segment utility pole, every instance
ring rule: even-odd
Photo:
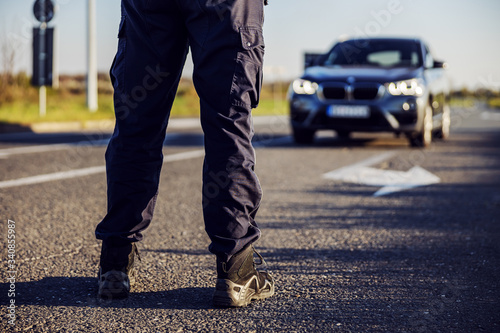
[[[90,112],[95,112],[98,108],[98,92],[97,61],[96,34],[96,5],[95,0],[88,0],[88,25],[87,64],[87,106]]]

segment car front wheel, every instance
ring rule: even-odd
[[[444,140],[448,139],[450,134],[451,116],[450,107],[446,104],[443,109],[441,127],[436,133],[436,137],[440,139]]]
[[[422,128],[420,132],[411,134],[409,136],[409,142],[412,147],[429,147],[432,141],[433,121],[433,115],[432,108],[429,104],[425,109],[424,114]]]

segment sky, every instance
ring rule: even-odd
[[[427,41],[436,58],[449,64],[449,76],[454,88],[459,89],[463,87],[500,89],[500,0],[351,0],[347,1],[329,0],[269,0],[270,5],[266,7],[264,31],[266,44],[265,73],[267,79],[291,79],[301,75],[303,67],[303,55],[305,51],[326,52],[339,37],[346,36],[357,37],[361,36],[376,37],[397,36],[422,38]],[[84,73],[86,69],[86,10],[87,0],[53,0],[57,5],[56,15],[49,25],[57,28],[59,49],[57,53],[59,73],[70,74]],[[0,0],[0,42],[8,41],[9,45],[17,45],[16,70],[31,72],[31,29],[38,24],[31,11],[35,0]],[[117,30],[120,18],[120,0],[97,0],[98,69],[107,73],[117,47]],[[184,71],[184,75],[190,75],[192,66],[189,62]]]

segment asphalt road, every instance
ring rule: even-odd
[[[140,246],[142,260],[139,264],[140,279],[129,299],[121,301],[103,301],[96,298],[99,245],[92,232],[106,210],[106,193],[103,156],[109,133],[9,134],[0,136],[0,230],[1,238],[0,331],[52,332],[56,331],[81,332],[500,332],[500,116],[498,112],[479,107],[472,109],[453,109],[452,135],[448,142],[437,141],[428,150],[410,149],[405,139],[384,135],[356,135],[352,141],[340,141],[332,134],[323,132],[312,147],[292,144],[286,119],[278,117],[256,118],[257,169],[265,196],[257,219],[264,234],[257,246],[266,259],[276,281],[277,292],[273,298],[242,309],[218,309],[212,307],[211,300],[215,279],[215,258],[208,252],[201,212],[202,135],[199,128],[172,128],[169,132],[164,150],[166,156],[155,217]],[[383,196],[373,196],[382,187],[325,178],[325,174],[335,170],[352,170],[361,166],[386,171],[384,175],[402,174],[417,165],[440,179],[439,183],[399,191]],[[15,273],[8,273],[8,230],[15,230]],[[7,306],[15,300],[15,325],[10,325]],[[355,174],[351,181],[366,179]],[[7,282],[9,277],[15,277],[15,285]]]

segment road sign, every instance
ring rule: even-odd
[[[52,1],[50,0],[36,0],[33,9],[34,14],[37,20],[42,23],[46,23],[51,21],[54,16],[54,5]]]
[[[53,77],[53,55],[54,33],[54,28],[48,28],[44,29],[38,28],[33,28],[33,68],[32,85],[37,86],[51,86]]]

